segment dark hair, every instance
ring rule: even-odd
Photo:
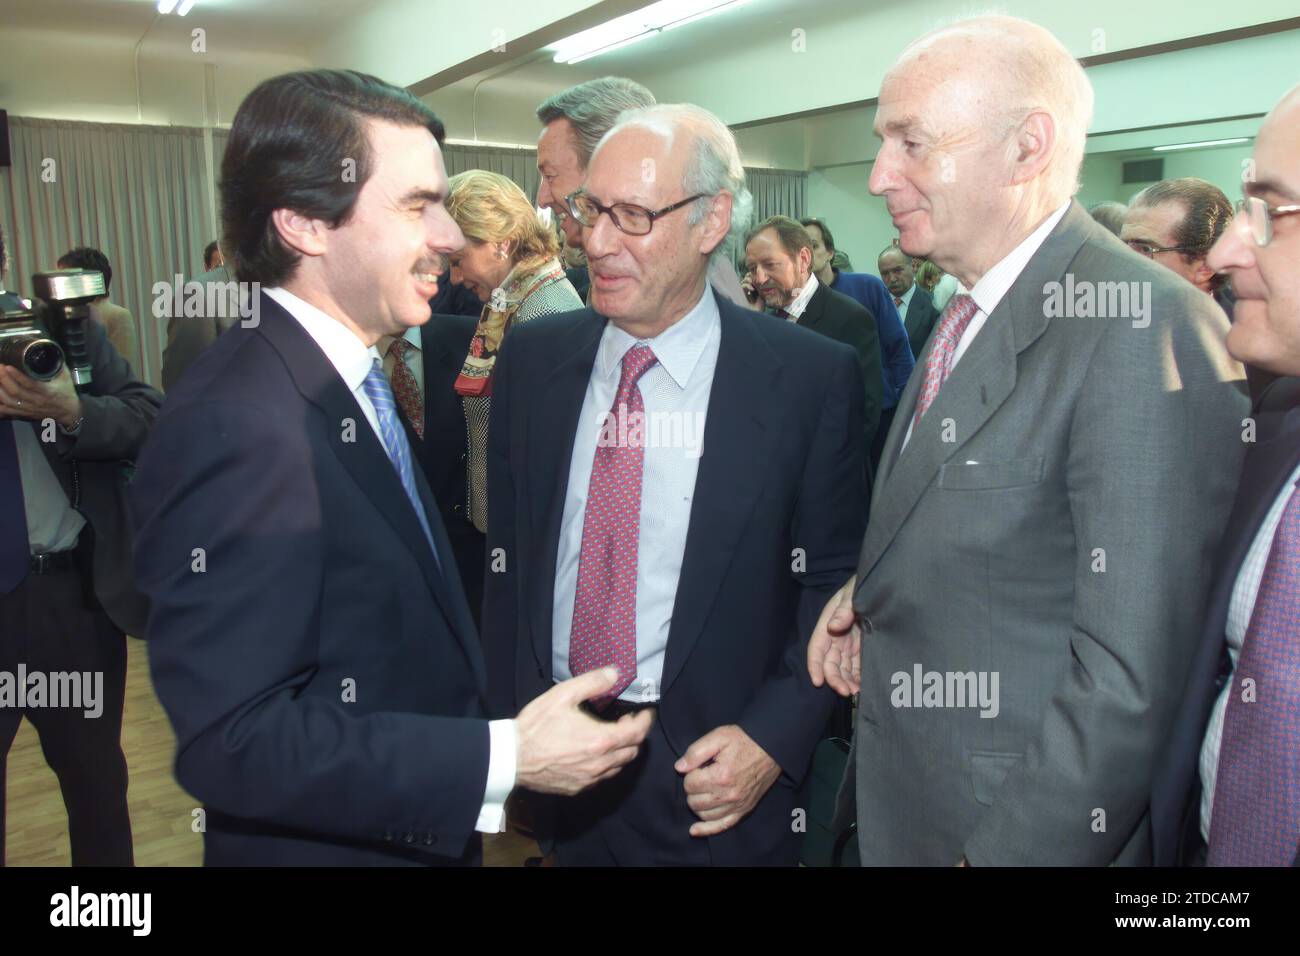
[[[271,218],[275,209],[288,208],[336,228],[347,221],[372,170],[373,160],[365,125],[367,118],[428,129],[441,147],[446,129],[433,111],[411,93],[372,76],[348,70],[314,70],[285,74],[262,82],[243,100],[234,119],[221,167],[222,249],[232,261],[239,280],[279,285],[292,275],[300,256],[283,243]],[[355,162],[354,175],[344,176],[348,159]]]
[[[800,220],[801,225],[805,227],[815,226],[820,230],[824,244],[828,251],[833,254],[837,251],[832,234],[829,228],[823,220],[813,217],[809,217]]]
[[[1087,209],[1094,220],[1116,236],[1120,235],[1127,209],[1125,204],[1112,201],[1103,201],[1095,204]]]
[[[206,246],[203,255],[203,259],[205,270],[212,270],[212,261],[215,253],[219,251],[219,242],[215,240]]]
[[[104,278],[105,294],[109,291],[113,274],[109,260],[103,252],[93,247],[80,247],[70,250],[58,259],[57,264],[60,269],[69,268],[85,269],[102,273]]]
[[[1203,179],[1188,177],[1158,182],[1144,189],[1133,198],[1130,206],[1152,207],[1171,202],[1179,203],[1185,208],[1185,214],[1175,231],[1174,244],[1185,247],[1183,255],[1188,261],[1206,256],[1233,217],[1233,207],[1227,196],[1217,187]]]
[[[746,236],[744,245],[748,245],[751,240],[762,232],[769,229],[775,230],[783,249],[791,256],[797,258],[800,249],[805,248],[812,249],[812,239],[801,223],[791,218],[781,215],[773,215],[755,227]]]

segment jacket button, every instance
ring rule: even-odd
[[[385,831],[383,835],[383,840],[387,842],[393,842],[394,837],[391,831]]]
[[[460,461],[465,461],[467,457],[467,454],[463,451],[460,455]]]
[[[437,843],[437,839],[434,835],[430,834],[425,834],[423,838],[423,845],[427,846],[431,846]]]
[[[411,832],[408,832],[403,835],[402,839],[405,844],[411,844],[415,842],[415,834]]]
[[[462,506],[459,504],[455,504],[452,509],[453,513],[460,514],[462,511]]]

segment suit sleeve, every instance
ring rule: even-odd
[[[1189,289],[1184,297],[1167,293],[1154,307],[1176,311],[1171,321],[1142,328],[1114,318],[1092,355],[1068,437],[1067,485],[1076,545],[1073,628],[1059,637],[1069,642],[1072,662],[1022,760],[1010,773],[964,849],[972,865],[1102,865],[1112,862],[1144,821],[1153,768],[1172,719],[1199,633],[1213,553],[1227,516],[1243,452],[1240,427],[1248,406],[1221,345],[1226,322],[1207,314],[1213,303]]]
[[[824,604],[853,575],[866,523],[865,449],[861,442],[863,381],[860,369],[847,348],[833,346],[839,361],[834,365],[803,470],[791,525],[793,547],[803,549],[806,566],[792,572],[801,589],[795,627],[778,673],[761,687],[739,723],[743,730],[771,756],[796,785],[802,782],[835,700],[828,687],[814,688],[805,669],[807,645]]]
[[[844,316],[843,323],[844,341],[852,345],[858,355],[865,396],[863,434],[865,438],[865,448],[870,448],[876,432],[883,407],[884,383],[881,343],[875,319],[864,307],[861,312]]]
[[[869,306],[877,321],[885,376],[892,391],[892,396],[888,396],[893,403],[897,402],[915,365],[915,357],[903,320],[894,304],[892,297],[883,283],[878,280],[870,285],[868,295],[871,300]]]
[[[91,364],[91,385],[89,391],[80,393],[83,421],[80,432],[74,437],[58,433],[56,451],[68,460],[89,461],[133,460],[138,456],[157,417],[162,403],[162,396],[157,390],[135,378],[128,363],[112,346],[103,327],[99,323],[88,320],[85,325],[87,355]]]
[[[512,423],[513,362],[511,358],[513,347],[525,330],[521,326],[505,338],[494,369],[491,417],[487,453],[489,516],[487,534],[488,569],[485,582],[482,624],[482,637],[487,671],[489,711],[496,718],[514,716],[520,708],[515,696],[516,659],[519,636],[519,585],[518,564],[521,556],[517,544],[515,479],[512,473],[510,455]]]
[[[160,421],[131,488],[132,511],[138,531],[135,556],[138,584],[152,599],[147,635],[153,684],[177,735],[176,777],[184,788],[207,805],[232,816],[338,837],[376,841],[396,828],[436,834],[439,846],[459,854],[471,836],[484,798],[490,748],[488,721],[392,711],[357,713],[339,698],[301,692],[317,676],[324,567],[321,500],[312,478],[312,447],[300,420],[262,406],[215,402],[187,406]]]

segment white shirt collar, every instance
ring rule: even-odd
[[[292,315],[312,338],[338,372],[349,389],[355,392],[361,385],[373,366],[374,361],[382,359],[376,346],[367,347],[356,334],[336,319],[281,287],[262,290]]]
[[[422,340],[420,332],[421,326],[412,326],[407,328],[401,337],[418,353],[422,347]],[[392,336],[383,336],[375,345],[385,360],[396,338]]]
[[[897,306],[900,316],[904,315],[910,306],[910,302],[914,296],[917,286],[915,281],[902,296],[896,297],[901,301]]]
[[[962,283],[958,282],[958,293],[970,294],[979,310],[986,315],[991,315],[1050,233],[1069,209],[1071,201],[1067,200],[1049,216],[1015,248],[991,268],[978,280],[973,288],[968,290]]]
[[[805,285],[786,310],[791,320],[798,320],[806,309],[820,282],[814,272]]]
[[[638,339],[618,327],[612,321],[608,321],[601,340],[596,368],[599,375],[616,381],[621,376],[622,360],[627,351],[640,342],[650,345],[658,361],[679,388],[685,389],[704,349],[709,327],[720,322],[717,303],[711,286],[706,282],[703,294],[698,303],[681,319],[652,339]]]

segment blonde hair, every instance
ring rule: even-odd
[[[559,255],[559,243],[554,233],[545,226],[520,186],[504,176],[490,171],[475,169],[451,176],[448,210],[465,236],[480,243],[511,243],[511,257],[515,263],[547,260]]]

